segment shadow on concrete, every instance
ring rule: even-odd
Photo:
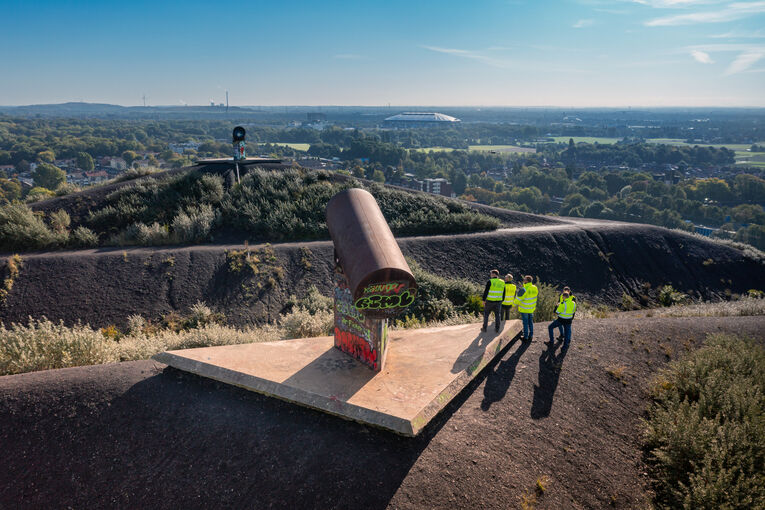
[[[534,386],[534,391],[531,412],[532,419],[539,419],[548,417],[553,404],[554,395],[557,389],[558,384],[563,361],[566,355],[567,351],[563,350],[556,355],[556,348],[561,345],[562,341],[555,343],[546,342],[547,349],[543,351],[539,359],[539,363],[538,384]]]
[[[505,395],[515,375],[517,365],[521,357],[531,344],[531,342],[521,342],[517,350],[506,360],[500,362],[495,370],[487,371],[486,384],[484,388],[484,398],[480,406],[483,411],[488,411],[493,403],[500,401]],[[508,346],[509,350],[516,342],[520,341],[520,337],[515,337]]]
[[[456,359],[450,372],[456,374],[462,372],[472,364],[478,356],[482,356],[488,344],[495,338],[502,334],[502,329],[499,333],[495,332],[493,328],[489,328],[488,332],[480,332],[463,351]]]
[[[369,382],[377,373],[349,355],[333,347],[283,381],[285,385],[296,388],[304,388],[314,391],[324,388],[320,393],[334,395],[343,400],[350,398]]]

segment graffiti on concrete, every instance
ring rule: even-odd
[[[375,370],[380,370],[387,336],[387,320],[369,319],[354,305],[353,298],[346,279],[342,273],[336,273],[335,277],[334,300],[334,323],[335,346]]]

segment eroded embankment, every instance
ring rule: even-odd
[[[329,295],[332,253],[331,242],[313,242],[250,246],[250,260],[241,253],[243,246],[196,246],[192,247],[108,249],[22,254],[22,268],[4,302],[0,304],[0,320],[6,323],[42,317],[72,323],[78,320],[97,326],[123,323],[130,314],[140,314],[151,320],[174,310],[184,314],[198,300],[225,314],[232,325],[276,320],[291,294],[301,296],[312,284]],[[666,283],[697,297],[712,298],[729,292],[740,293],[752,288],[765,289],[765,264],[735,248],[659,227],[611,223],[577,224],[530,227],[475,234],[403,238],[399,240],[403,252],[431,272],[452,277],[465,277],[481,284],[492,267],[515,275],[530,274],[555,285],[570,285],[577,295],[617,305],[625,292],[636,298]],[[6,259],[1,259],[0,267],[6,268]]]

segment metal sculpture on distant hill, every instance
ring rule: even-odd
[[[415,279],[374,197],[365,190],[355,188],[340,192],[331,199],[326,210],[327,225],[335,247],[334,326],[335,347],[357,359],[375,371],[383,370],[387,352],[388,320],[403,312],[416,299],[417,287]]]

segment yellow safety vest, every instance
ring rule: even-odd
[[[492,278],[490,281],[490,287],[489,291],[487,295],[487,301],[503,301],[503,292],[505,285],[504,281],[498,278]]]
[[[510,306],[514,304],[515,297],[516,291],[516,285],[512,283],[505,283],[505,297],[503,301],[503,305]]]
[[[559,303],[563,303],[564,299],[562,293],[559,297]],[[573,294],[572,294],[570,294],[570,299],[574,300],[575,302],[576,298]]]
[[[525,291],[523,295],[516,299],[518,306],[518,311],[521,313],[532,313],[535,311],[536,307],[538,292],[538,288],[532,283],[526,283],[524,286]]]
[[[576,311],[577,306],[575,301],[570,297],[561,303],[557,306],[556,312],[560,318],[565,319],[572,319]]]

